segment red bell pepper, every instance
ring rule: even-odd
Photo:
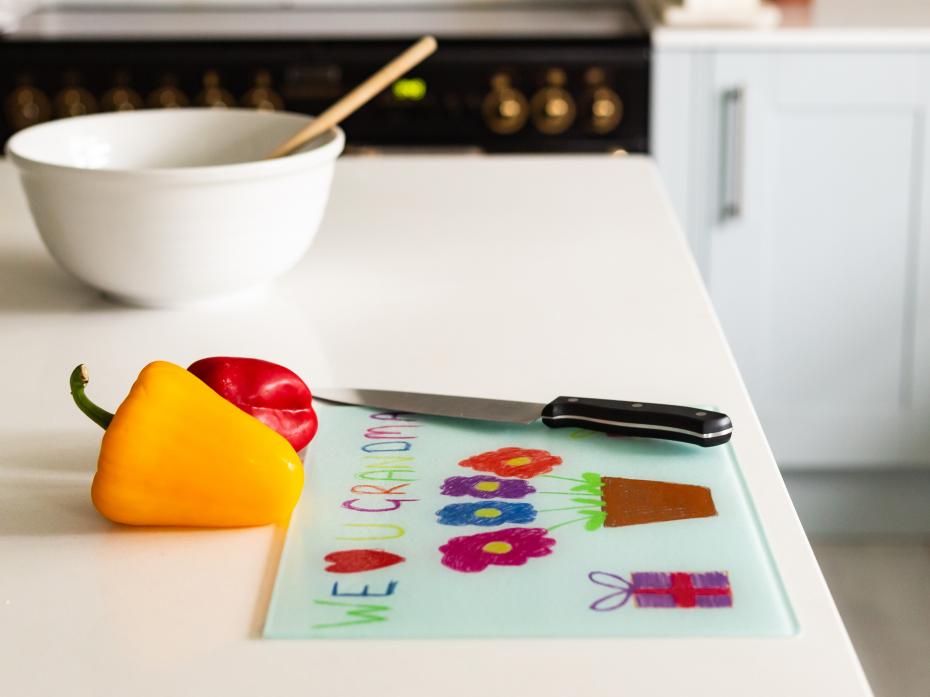
[[[187,369],[220,395],[277,432],[289,441],[295,450],[301,450],[311,441],[317,430],[317,418],[312,406],[312,395],[307,385],[292,371],[280,365],[254,358],[222,357],[211,357],[196,361]]]

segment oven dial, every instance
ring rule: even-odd
[[[279,94],[271,88],[272,79],[270,72],[262,70],[258,72],[255,76],[254,86],[246,92],[242,99],[243,106],[260,110],[261,111],[277,111],[284,108],[283,100]]]
[[[107,91],[101,98],[101,108],[105,111],[126,111],[138,109],[142,107],[142,100],[138,93],[134,90],[127,86],[117,86]]]
[[[623,104],[618,94],[612,89],[605,85],[606,78],[602,70],[598,68],[591,68],[586,72],[585,79],[589,86],[582,100],[582,112],[587,114],[589,128],[593,132],[600,135],[606,134],[617,128],[623,116]]]
[[[481,106],[482,116],[488,128],[493,132],[500,135],[507,135],[515,133],[523,128],[527,120],[528,114],[528,107],[526,98],[522,93],[511,86],[509,76],[502,74],[497,74],[491,78],[491,90],[484,98]]]
[[[120,71],[116,76],[115,82],[116,86],[105,92],[101,99],[101,109],[105,111],[126,111],[140,109],[144,105],[141,96],[133,89],[129,85],[129,75],[124,71]]]
[[[196,99],[196,103],[201,106],[205,106],[213,108],[226,108],[235,106],[235,99],[231,93],[220,85],[220,81],[218,73],[214,70],[209,70],[204,73],[203,80],[203,89],[198,95]]]
[[[546,85],[535,94],[530,104],[530,109],[534,125],[539,132],[548,135],[556,135],[564,132],[574,123],[576,108],[574,100],[570,93],[564,88],[566,77],[564,71],[557,69],[550,69],[546,75]]]
[[[71,85],[59,91],[54,100],[55,110],[59,117],[68,117],[84,115],[96,111],[96,101],[93,95],[87,90],[77,85]]]
[[[38,89],[29,85],[20,85],[9,94],[6,100],[5,108],[7,120],[13,130],[19,130],[47,120],[51,117],[52,112],[49,100],[45,93]]]
[[[178,108],[187,106],[189,101],[185,93],[176,86],[176,78],[170,75],[164,77],[162,81],[162,86],[156,89],[148,95],[147,102],[149,107],[156,108]]]

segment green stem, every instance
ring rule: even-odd
[[[549,512],[569,510],[582,510],[587,508],[591,508],[591,504],[585,504],[576,506],[551,509],[537,509],[537,512]]]
[[[578,483],[588,483],[584,480],[553,475],[540,475],[541,478],[549,478],[570,481]]]
[[[70,384],[71,394],[79,409],[93,421],[104,429],[108,427],[113,418],[113,414],[101,408],[92,402],[86,395],[84,389],[89,380],[86,366],[82,364],[76,367],[72,372],[70,376]]]
[[[587,516],[582,518],[579,518],[560,523],[554,526],[548,527],[547,530],[549,532],[560,527],[574,523],[588,520]]]

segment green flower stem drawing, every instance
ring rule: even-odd
[[[539,512],[579,511],[582,517],[564,521],[548,528],[550,531],[566,525],[583,522],[585,529],[591,531],[602,527],[607,515],[603,508],[602,491],[603,483],[600,475],[592,472],[585,472],[580,479],[554,475],[542,475],[543,477],[577,483],[569,491],[559,492],[536,492],[545,494],[568,495],[573,497],[572,502],[580,505],[547,509],[540,509]],[[586,499],[585,494],[591,497]]]
[[[584,510],[590,507],[586,505],[578,505],[580,506],[565,507],[549,509],[537,509],[537,512],[552,512],[570,510]]]
[[[559,480],[570,481],[578,483],[586,484],[587,482],[583,479],[579,479],[560,476],[552,475],[541,475],[540,478],[559,479]]]
[[[582,518],[578,518],[563,522],[547,528],[548,532],[550,532],[560,527],[578,522],[582,522],[588,519],[584,517]]]
[[[606,512],[599,510],[587,510],[582,512],[586,515],[582,517],[569,520],[549,527],[548,530],[551,531],[563,526],[579,522],[585,522],[584,528],[588,531],[592,531],[602,527],[607,515]]]

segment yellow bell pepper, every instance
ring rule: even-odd
[[[258,525],[286,521],[303,490],[303,467],[298,455],[285,438],[219,395],[198,378],[178,365],[160,361],[147,365],[114,415],[93,404],[83,392],[88,379],[85,366],[77,366],[71,376],[71,394],[81,410],[105,430],[91,492],[93,504],[102,515],[115,522],[137,525],[229,527]]]

